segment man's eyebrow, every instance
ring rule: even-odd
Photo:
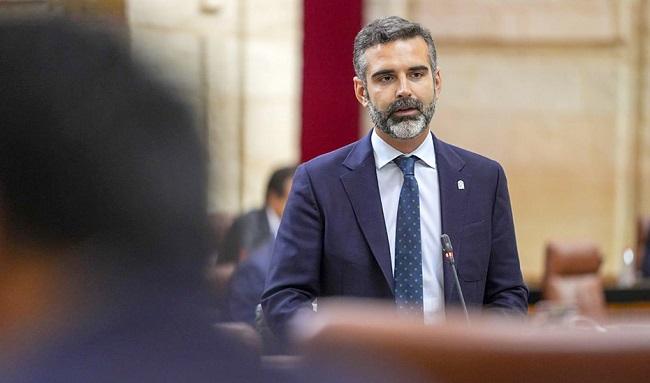
[[[427,71],[429,70],[428,66],[422,65],[419,66],[411,67],[410,66],[409,71]]]
[[[392,74],[396,72],[392,69],[385,69],[372,73],[371,78],[379,77],[383,75]],[[429,67],[425,65],[420,65],[412,67],[411,66],[408,70],[411,72],[416,71],[422,71],[426,72],[429,71]]]

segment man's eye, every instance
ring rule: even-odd
[[[379,81],[382,82],[389,82],[391,81],[393,77],[389,75],[386,75],[379,77]]]
[[[421,72],[413,72],[411,75],[411,77],[418,79],[423,77],[425,75]]]

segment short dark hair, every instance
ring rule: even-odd
[[[366,50],[378,44],[383,44],[397,40],[403,39],[407,39],[419,36],[423,38],[427,44],[428,48],[430,66],[432,71],[435,71],[437,64],[436,47],[429,31],[417,23],[412,22],[396,16],[391,16],[378,19],[365,26],[357,35],[354,41],[353,58],[353,63],[356,75],[360,79],[365,83],[365,74],[367,67],[367,63],[364,55]]]
[[[188,109],[160,82],[150,77],[132,57],[127,46],[111,34],[66,20],[57,18],[26,21],[4,21],[0,27],[0,210],[5,218],[8,235],[18,241],[67,246],[107,239],[141,249],[140,257],[162,257],[164,253],[193,253],[206,251],[209,241],[206,201],[207,175],[204,152]]]
[[[265,196],[267,201],[271,194],[273,194],[279,197],[284,197],[286,192],[284,186],[287,180],[292,178],[296,170],[296,166],[287,166],[275,170],[270,177],[267,185],[266,192]]]

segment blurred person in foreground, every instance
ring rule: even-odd
[[[231,262],[238,263],[244,259],[255,249],[275,238],[291,187],[292,178],[295,171],[295,166],[286,166],[274,170],[268,181],[265,196],[265,203],[263,207],[249,211],[236,218],[224,238],[223,249],[218,253],[217,263],[221,264]]]
[[[213,330],[202,291],[202,264],[211,247],[206,210],[206,163],[196,130],[185,107],[134,62],[125,47],[106,34],[59,19],[0,23],[0,313],[0,382],[168,382],[259,381],[259,360],[234,339]]]
[[[286,336],[287,324],[298,311],[311,312],[313,301],[319,297],[336,296],[390,299],[401,312],[421,316],[428,324],[439,320],[460,301],[451,266],[442,260],[441,234],[448,233],[454,245],[460,283],[468,306],[478,310],[484,307],[501,312],[523,315],[527,312],[527,290],[521,274],[506,178],[503,169],[497,162],[443,142],[428,129],[441,91],[441,73],[437,64],[436,49],[429,31],[418,24],[396,17],[388,17],[373,21],[359,32],[354,42],[353,62],[356,74],[353,80],[356,98],[370,115],[375,128],[361,140],[314,159],[298,167],[277,237],[262,303],[267,322],[279,336]]]

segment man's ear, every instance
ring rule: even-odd
[[[365,86],[364,87],[363,81],[356,76],[353,79],[353,80],[355,95],[359,103],[364,107],[366,107],[368,103],[368,97]]]
[[[436,101],[437,101],[440,95],[442,87],[442,80],[439,66],[435,71],[434,76],[434,92]]]

